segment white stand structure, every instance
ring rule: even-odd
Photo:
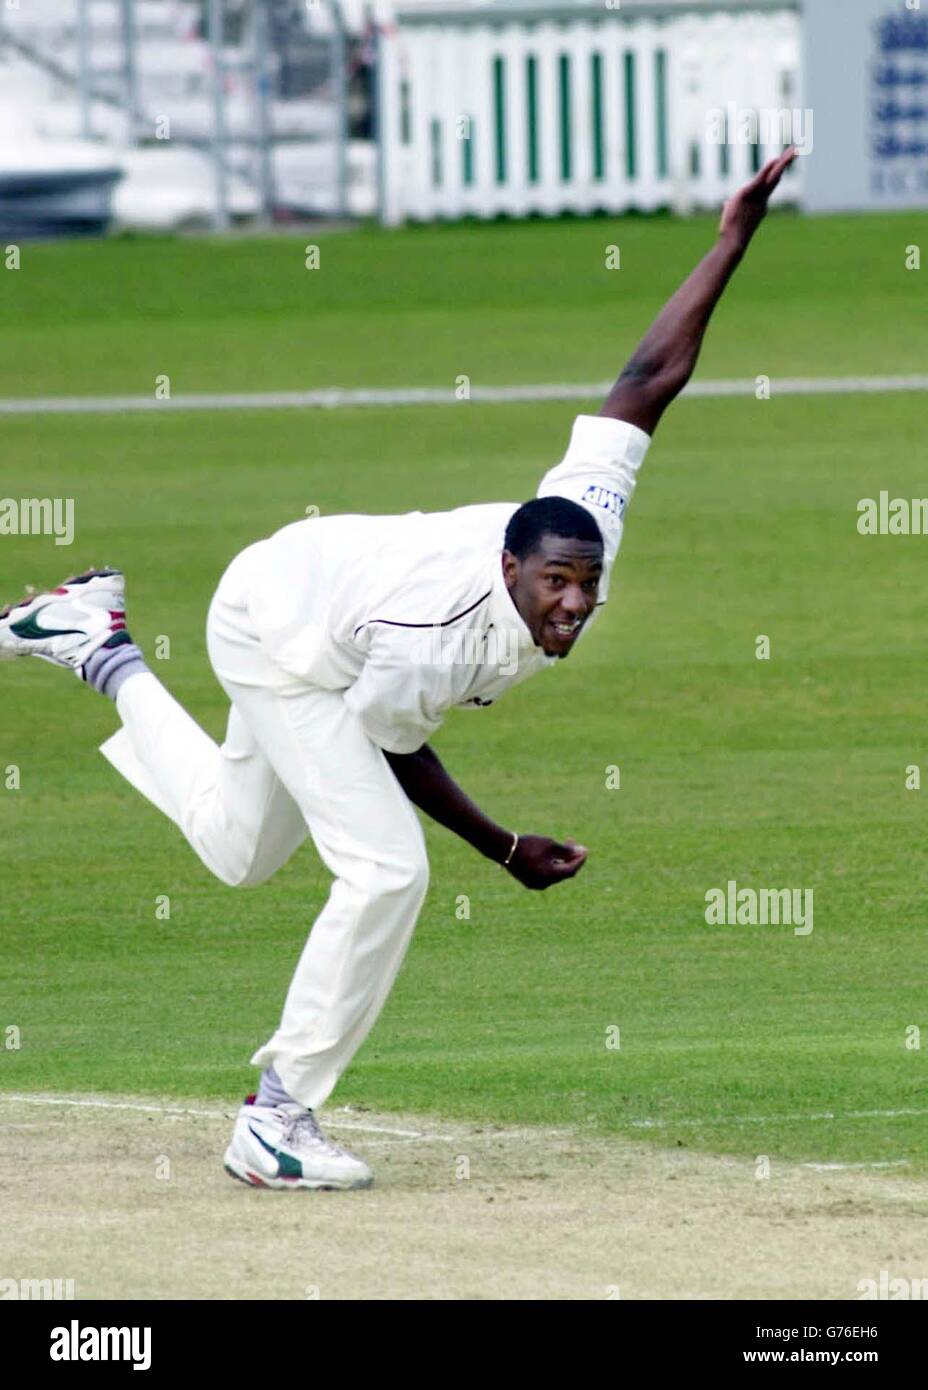
[[[566,0],[493,0],[489,3],[423,5],[397,11],[395,22],[381,28],[378,100],[381,216],[390,225],[404,220],[625,210],[716,206],[785,141],[763,120],[757,140],[737,138],[740,113],[783,113],[801,106],[801,24],[797,5],[787,0]],[[776,196],[795,201],[802,181],[799,160]],[[727,142],[717,138],[721,112],[731,120]]]

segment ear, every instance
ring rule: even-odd
[[[502,572],[507,589],[512,589],[516,582],[519,576],[521,565],[517,557],[504,548],[502,555]]]

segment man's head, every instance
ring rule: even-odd
[[[513,514],[507,527],[502,558],[503,577],[513,602],[535,641],[549,656],[566,657],[597,602],[598,586],[603,564],[603,540],[595,518],[582,506],[563,497],[547,497],[528,501]]]

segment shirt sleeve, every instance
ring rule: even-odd
[[[432,661],[429,646],[431,628],[423,630],[383,625],[377,627],[361,673],[344,694],[345,704],[359,719],[369,738],[386,751],[397,754],[416,752],[442,724],[445,712],[461,697],[453,688],[453,676],[451,668]]]
[[[574,423],[567,452],[561,462],[544,476],[538,488],[538,497],[563,496],[584,506],[595,518],[604,537],[604,570],[599,596],[601,602],[607,598],[609,575],[621,543],[626,509],[635,487],[637,475],[651,442],[650,435],[630,423],[601,416],[579,415]]]

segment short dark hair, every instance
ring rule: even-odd
[[[570,499],[558,496],[533,499],[521,505],[509,520],[505,535],[505,548],[521,561],[539,549],[541,537],[546,534],[565,539],[578,539],[603,544],[602,534],[594,517],[586,509]]]

